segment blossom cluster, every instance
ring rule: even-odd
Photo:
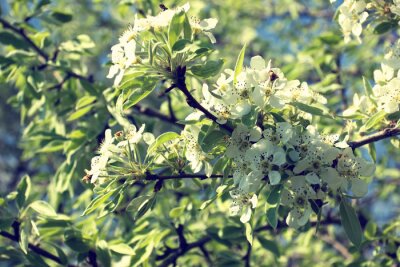
[[[360,37],[363,29],[362,25],[366,20],[368,16],[368,12],[366,10],[367,4],[362,0],[344,0],[342,4],[340,5],[338,9],[340,13],[338,19],[339,24],[341,27],[344,37],[345,43],[351,42],[352,36],[361,44],[361,41]]]
[[[166,33],[170,23],[175,14],[182,12],[188,12],[190,6],[188,3],[182,6],[172,9],[167,9],[155,16],[147,16],[144,18],[135,17],[133,24],[125,30],[119,39],[119,43],[111,47],[111,57],[112,65],[106,78],[115,78],[114,82],[114,86],[118,86],[122,80],[126,70],[141,61],[136,52],[143,47],[141,38],[141,34],[153,33],[155,37],[157,33]],[[210,31],[215,27],[218,21],[217,19],[212,18],[200,20],[192,16],[189,20],[191,28],[194,34],[202,33],[210,39],[212,43],[215,43],[215,38]]]
[[[303,226],[308,220],[311,213],[310,200],[324,200],[328,192],[335,193],[339,191],[346,192],[351,190],[355,197],[361,197],[367,193],[367,183],[359,177],[371,176],[374,171],[374,164],[354,155],[352,150],[344,141],[340,142],[337,135],[320,135],[314,127],[293,126],[286,122],[282,122],[262,131],[257,125],[250,128],[240,124],[235,129],[229,142],[225,155],[233,160],[234,164],[233,179],[241,194],[235,189],[232,197],[236,199],[246,198],[251,200],[248,195],[255,195],[264,182],[270,186],[283,184],[284,188],[281,197],[282,205],[288,206],[291,210],[286,222],[293,227]],[[233,215],[243,211],[241,219],[244,223],[249,220],[248,205],[254,206],[253,202],[235,201],[231,208]]]
[[[203,115],[211,116],[198,110],[193,112],[184,120],[188,123],[180,134],[173,133],[168,137],[157,139],[150,133],[144,133],[144,125],[138,131],[135,126],[124,123],[126,129],[111,136],[111,129],[105,132],[105,140],[99,150],[99,155],[92,159],[92,165],[86,176],[93,184],[102,184],[114,178],[127,177],[145,178],[150,172],[163,172],[184,174],[188,171],[195,173],[204,172],[207,177],[221,171],[213,169],[219,160],[225,160],[224,177],[231,177],[230,192],[232,199],[230,210],[231,215],[240,215],[240,220],[244,223],[248,222],[263,190],[270,191],[275,187],[280,187],[280,205],[284,205],[290,210],[286,219],[287,224],[296,228],[303,226],[309,219],[312,209],[310,203],[322,201],[330,194],[351,194],[355,197],[361,197],[367,193],[367,184],[364,178],[373,174],[376,165],[355,155],[349,145],[337,135],[320,134],[315,127],[309,125],[313,120],[313,114],[307,111],[321,108],[327,103],[327,99],[310,88],[306,82],[288,79],[280,69],[271,66],[271,61],[266,61],[260,56],[251,57],[249,66],[241,66],[235,70],[225,69],[212,87],[204,83],[201,92],[202,97],[198,104],[213,116],[212,120],[203,120]],[[121,36],[118,44],[112,47],[112,64],[108,78],[116,76],[115,85],[119,84],[127,69],[133,68],[142,60],[137,57],[136,48],[147,46],[138,38],[143,34],[152,34],[154,39],[160,38],[157,33],[168,35],[166,31],[176,14],[187,13],[189,4],[175,9],[168,9],[155,16],[151,16],[141,19],[136,18],[134,24]],[[347,39],[353,34],[357,39],[361,35],[361,23],[366,19],[364,1],[349,1],[345,0],[340,8],[341,12],[339,19]],[[192,18],[189,20],[192,34],[203,33],[214,43],[215,39],[210,30],[215,27],[217,20],[211,19],[200,20]],[[376,72],[376,76],[390,77],[378,84],[383,88],[376,88],[376,96],[386,109],[389,102],[381,99],[388,98],[385,87],[388,83],[397,78]],[[220,130],[223,134],[216,134],[218,140],[212,140],[210,145],[218,146],[218,149],[205,149],[203,142],[206,134]],[[397,57],[398,52],[393,50],[386,58],[383,73],[389,69],[398,69],[393,58]],[[142,158],[139,147],[140,141],[148,146],[147,154]],[[172,47],[159,57],[165,56],[164,61],[172,60]],[[184,50],[182,58],[191,58],[190,51]],[[164,39],[164,46],[174,46]],[[175,65],[169,64],[172,74]],[[156,72],[163,72],[160,67]],[[360,102],[365,101],[361,96]]]
[[[226,70],[217,81],[213,88],[209,89],[205,83],[202,90],[204,99],[201,103],[217,116],[220,123],[224,123],[229,119],[239,119],[248,114],[254,106],[261,110],[272,108],[282,109],[286,104],[298,102],[305,104],[317,103],[326,104],[326,99],[321,95],[311,90],[305,82],[302,83],[297,80],[288,80],[279,68],[272,68],[270,60],[267,64],[264,59],[260,56],[251,57],[250,66],[240,73],[235,79],[233,70]],[[307,119],[311,119],[310,114],[303,114]]]
[[[397,41],[397,43],[388,49],[381,64],[381,70],[374,70],[375,87],[374,85],[373,90],[378,107],[378,109],[383,110],[387,113],[391,113],[399,111],[400,101],[400,41]]]
[[[233,177],[235,188],[230,192],[233,200],[230,210],[232,215],[241,215],[241,221],[246,222],[251,218],[251,211],[257,204],[257,195],[261,187],[266,183],[270,186],[283,185],[281,204],[288,206],[291,210],[286,222],[293,227],[300,227],[307,222],[311,214],[310,201],[322,200],[326,197],[328,192],[346,192],[351,191],[355,197],[361,197],[367,193],[367,183],[359,177],[371,176],[374,171],[374,164],[354,155],[352,150],[345,141],[340,141],[338,135],[320,135],[312,125],[305,128],[297,121],[283,122],[268,121],[260,126],[254,120],[252,124],[243,124],[244,119],[253,109],[258,113],[264,113],[268,115],[269,110],[278,110],[283,115],[285,110],[293,110],[293,104],[298,103],[309,105],[317,103],[325,104],[326,100],[323,96],[311,90],[306,83],[295,80],[287,80],[280,69],[271,67],[271,62],[266,63],[262,57],[256,56],[251,59],[249,67],[245,67],[236,77],[233,70],[224,70],[213,89],[204,84],[202,91],[203,97],[202,104],[216,116],[221,124],[231,121],[238,122],[231,136],[226,142],[225,156],[233,161]],[[207,158],[196,141],[190,144],[191,149],[196,148],[197,160]],[[302,114],[302,119],[311,119],[311,114],[302,113],[298,109],[296,113]],[[192,168],[194,172],[201,170]]]
[[[145,125],[142,125],[138,130],[135,125],[131,124],[123,131],[116,132],[113,137],[111,129],[107,129],[105,132],[105,137],[98,150],[96,156],[91,159],[91,166],[90,170],[86,170],[86,176],[84,177],[84,181],[99,185],[103,184],[113,179],[113,173],[118,173],[118,177],[121,178],[126,174],[128,178],[135,176],[139,178],[144,175],[146,168],[144,162],[140,162],[137,147],[140,142],[143,142],[148,145],[151,145],[155,139],[152,133],[144,132]],[[126,168],[115,169],[124,165]]]

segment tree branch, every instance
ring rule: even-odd
[[[192,95],[187,88],[185,80],[186,66],[182,67],[178,66],[177,69],[177,76],[176,83],[177,81],[176,87],[186,96],[186,100],[189,106],[190,106],[195,109],[200,110],[206,117],[210,119],[222,128],[232,134],[233,130],[234,129],[230,126],[226,124],[222,124],[217,122],[218,118],[200,104]]]
[[[156,260],[161,261],[159,260],[167,259],[159,266],[164,266],[166,267],[176,262],[179,257],[185,254],[192,249],[196,248],[200,248],[209,242],[213,240],[210,236],[206,236],[193,243],[188,243],[184,250],[180,247],[172,249],[168,248],[165,253],[156,257]],[[286,229],[288,227],[285,222],[279,221],[276,229],[272,228],[269,224],[255,229],[254,232],[270,231]],[[323,221],[319,222],[319,226],[320,225],[324,225],[341,224],[340,219],[329,216]],[[315,221],[310,223],[311,226],[317,226],[318,222]],[[247,260],[245,255],[244,260]],[[247,255],[248,251],[246,254]]]
[[[198,178],[202,180],[204,180],[210,178],[211,179],[224,178],[224,175],[217,175],[217,174],[209,176],[209,177],[207,175],[203,174],[190,174],[184,173],[173,175],[160,175],[148,173],[147,172],[145,180],[152,181],[162,180],[181,179],[189,179]],[[232,176],[228,176],[225,178],[232,178]]]
[[[30,243],[28,244],[28,248],[37,254],[53,261],[61,265],[63,264],[63,263],[59,257],[37,246]],[[6,238],[15,242],[19,242],[19,241],[18,237],[8,232],[4,231],[0,231],[0,235]],[[72,265],[67,265],[70,266],[72,267]]]
[[[6,30],[7,29],[8,29],[16,33],[22,37],[32,48],[36,52],[47,62],[49,60],[49,56],[33,42],[25,32],[26,31],[22,28],[19,28],[14,26],[7,21],[0,17],[0,22]]]
[[[28,36],[23,28],[17,27],[13,25],[4,19],[0,17],[0,25],[1,23],[4,29],[8,29],[12,31],[22,37],[31,47],[39,56],[43,58],[44,62],[40,67],[42,69],[46,68],[48,65],[49,60],[51,60],[55,59],[58,54],[58,50],[57,50],[52,58],[42,49],[34,43],[30,37]],[[64,70],[67,74],[67,76],[73,77],[79,79],[86,80],[92,83],[93,82],[93,78],[90,74],[89,78],[69,70]]]
[[[400,128],[387,128],[383,130],[357,141],[349,142],[349,145],[353,150],[357,148],[365,145],[371,143],[375,142],[388,138],[395,136],[400,135]]]

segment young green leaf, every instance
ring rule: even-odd
[[[185,13],[184,11],[180,11],[182,12],[175,13],[169,25],[168,34],[168,41],[171,48],[173,47],[178,38],[182,31],[184,26],[185,17]]]
[[[150,145],[147,151],[147,154],[151,154],[159,147],[167,142],[177,138],[179,137],[179,134],[178,134],[174,132],[166,132],[157,137],[155,141]]]
[[[246,45],[245,43],[239,54],[237,59],[234,71],[234,84],[235,82],[236,84],[238,75],[242,72],[243,67],[244,59],[246,49]]]
[[[109,249],[112,251],[122,255],[131,255],[131,256],[135,255],[135,252],[129,245],[122,243],[119,244],[109,245]]]
[[[41,215],[48,217],[54,217],[58,215],[50,204],[44,201],[40,200],[39,200],[30,204],[29,207],[31,208]]]
[[[267,220],[270,225],[275,229],[276,229],[278,222],[278,210],[280,202],[281,192],[281,186],[279,185],[275,185],[277,186],[273,186],[267,199],[266,208]]]
[[[31,181],[29,176],[28,175],[24,175],[26,176],[23,176],[17,187],[17,195],[16,200],[17,204],[20,209],[24,206],[25,202],[28,198],[31,190]]]
[[[344,199],[343,199],[340,204],[340,211],[341,221],[347,236],[348,236],[349,240],[358,248],[359,248],[362,242],[362,236],[363,238],[362,230],[358,217],[355,211],[351,205]]]
[[[217,60],[212,60],[208,61],[203,65],[195,65],[191,67],[191,70],[194,75],[204,78],[207,78],[215,76],[220,72],[224,63],[225,62],[221,59]]]

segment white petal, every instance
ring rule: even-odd
[[[361,197],[365,195],[368,191],[368,184],[364,181],[358,178],[353,178],[355,179],[351,179],[351,189],[354,195],[358,197]]]
[[[240,218],[240,221],[243,223],[248,223],[246,222],[250,221],[251,215],[252,213],[251,208],[250,206],[246,206],[246,207],[244,211],[244,212]]]
[[[276,185],[280,182],[281,178],[281,176],[279,172],[277,171],[270,171],[268,174],[268,175],[271,185]]]
[[[200,25],[203,30],[208,31],[215,28],[218,22],[218,20],[214,18],[208,18],[210,19],[205,19],[200,22]]]
[[[261,70],[265,68],[265,60],[260,56],[255,56],[251,58],[250,64],[251,68],[257,70]]]

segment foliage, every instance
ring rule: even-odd
[[[0,259],[5,265],[62,266],[88,265],[93,266],[228,266],[274,265],[395,266],[400,260],[398,195],[400,128],[400,41],[396,40],[400,18],[400,2],[379,0],[309,1],[196,1],[185,3],[148,1],[72,1],[15,1],[0,4],[0,52],[0,82],[3,88],[1,117],[10,116],[0,132],[6,139],[9,129],[21,129],[17,140],[8,147],[13,152],[1,157],[6,162],[18,161],[6,190],[0,196]],[[126,28],[116,41],[115,29]]]

